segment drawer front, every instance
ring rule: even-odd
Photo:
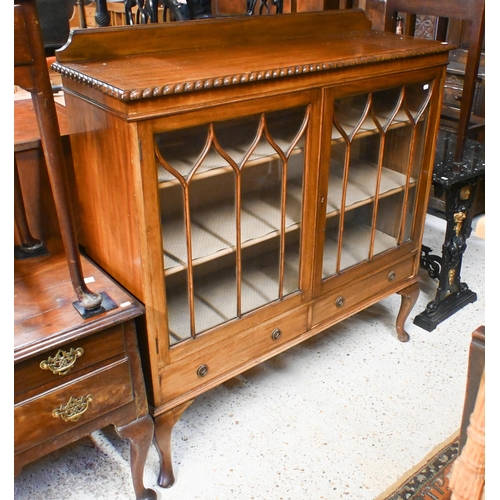
[[[190,391],[207,384],[214,384],[215,379],[219,383],[241,372],[237,367],[243,367],[253,360],[257,363],[269,357],[272,351],[278,352],[282,350],[282,345],[307,331],[307,307],[302,307],[287,314],[264,323],[255,328],[239,333],[220,342],[212,345],[207,349],[192,357],[186,357],[166,367],[162,374],[162,395],[164,404]]]
[[[386,290],[394,289],[397,285],[413,275],[414,258],[403,261],[385,269],[368,278],[343,288],[323,299],[318,300],[312,307],[312,326],[314,326],[331,319],[337,316],[342,317],[352,313],[353,309],[357,309],[364,302],[372,298],[379,300],[384,297]]]
[[[80,375],[82,371],[93,365],[125,352],[125,346],[123,326],[120,324],[46,352],[41,355],[31,358],[14,366],[15,374],[15,396],[48,383],[64,384]]]
[[[92,374],[78,379],[73,382],[14,406],[14,439],[16,452],[22,451],[75,428],[126,404],[133,400],[132,383],[128,361],[127,358]]]

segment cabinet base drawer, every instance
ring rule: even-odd
[[[40,395],[14,406],[14,443],[16,452],[22,451],[61,434],[108,412],[127,404],[133,400],[132,384],[128,360],[126,359],[98,371],[89,376],[80,378],[55,390]]]
[[[413,275],[414,257],[412,257],[387,268],[369,277],[347,287],[338,289],[336,293],[330,294],[327,298],[318,300],[312,307],[312,326],[315,326],[325,321],[333,319],[336,316],[345,316],[346,313],[350,312],[368,299],[373,298],[372,303],[377,301],[385,296],[385,291],[392,289],[396,286]]]
[[[227,338],[194,356],[184,358],[180,361],[169,366],[162,373],[162,399],[166,403],[187,393],[208,385],[204,390],[214,386],[232,377],[253,365],[261,362],[283,350],[279,347],[307,331],[307,307],[301,307],[282,316],[277,317],[258,326]]]

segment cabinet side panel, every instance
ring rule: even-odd
[[[138,166],[137,142],[134,125],[129,125],[85,101],[66,94],[66,103],[71,120],[70,127],[71,146],[73,152],[78,201],[77,215],[80,223],[80,240],[89,256],[101,266],[121,284],[140,299],[142,294],[141,259],[138,233],[140,229],[136,208],[137,184],[134,180]]]

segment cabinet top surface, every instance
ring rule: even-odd
[[[307,73],[325,71],[346,67],[448,52],[452,46],[426,40],[371,30],[371,24],[360,10],[314,12],[268,16],[220,18],[152,25],[144,25],[73,31],[67,45],[57,53],[57,61],[52,68],[64,76],[122,101],[128,101],[286,77]]]

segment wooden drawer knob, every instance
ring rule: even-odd
[[[205,364],[203,364],[199,366],[197,370],[197,374],[199,377],[203,377],[207,375],[208,371],[208,366]]]
[[[40,368],[44,370],[51,370],[55,374],[62,375],[66,375],[73,367],[77,359],[82,356],[84,352],[83,348],[80,347],[75,349],[71,348],[69,352],[60,349],[53,358],[49,356],[47,360],[42,361],[40,364]]]

